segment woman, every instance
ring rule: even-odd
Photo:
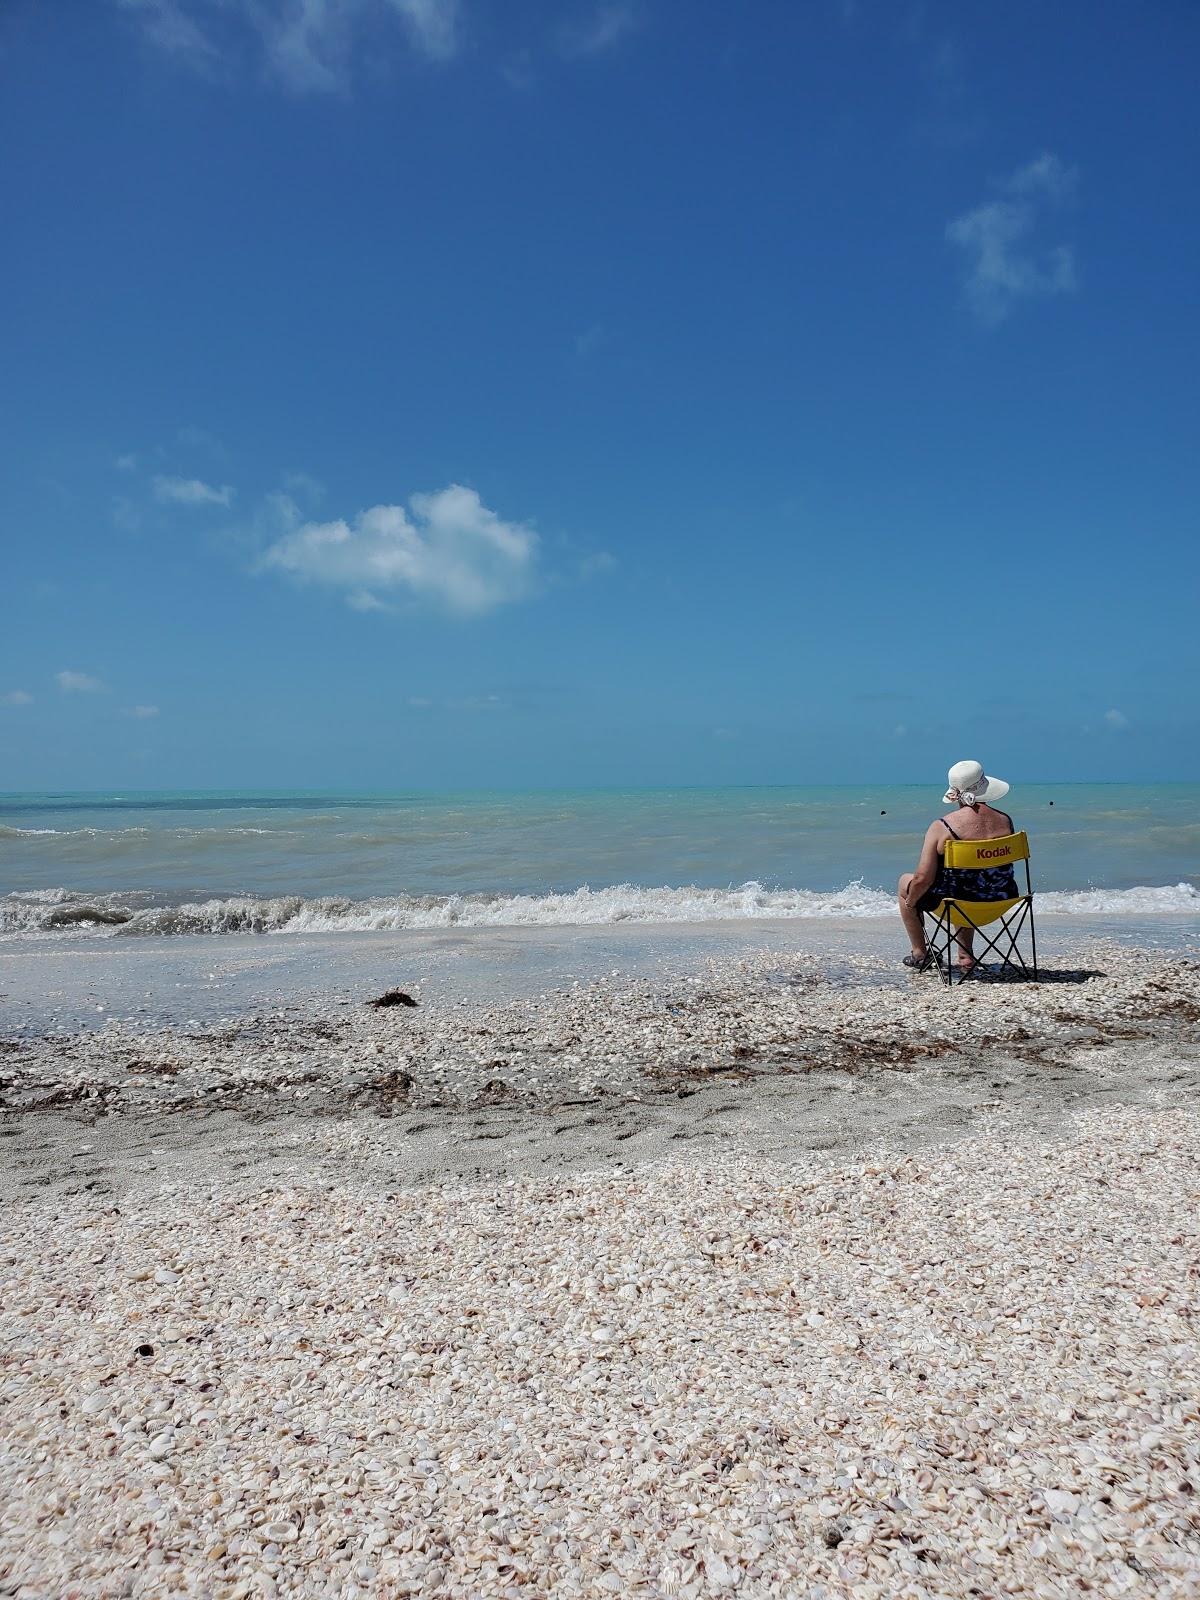
[[[961,761],[950,768],[943,803],[957,806],[951,815],[931,823],[926,833],[916,871],[902,875],[897,886],[900,914],[911,943],[911,952],[903,964],[922,971],[930,962],[922,915],[948,897],[976,900],[1012,899],[1018,892],[1011,866],[964,870],[947,868],[942,862],[946,841],[951,838],[974,840],[998,838],[1016,832],[1011,818],[991,805],[1009,792],[1009,783],[986,775],[978,761]],[[959,948],[958,965],[963,974],[972,970],[976,964],[972,949],[974,930],[967,927],[956,932]]]

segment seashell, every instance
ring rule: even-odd
[[[1078,1495],[1069,1492],[1052,1489],[1045,1489],[1041,1491],[1042,1501],[1053,1516],[1074,1516],[1079,1509],[1080,1501]]]

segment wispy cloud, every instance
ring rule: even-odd
[[[389,0],[390,5],[407,23],[414,42],[425,55],[433,59],[447,59],[456,53],[457,47],[458,0]]]
[[[522,47],[511,52],[500,64],[500,72],[511,88],[520,91],[528,90],[534,83],[536,76],[532,51],[527,47]]]
[[[176,431],[176,443],[189,451],[199,451],[209,456],[225,460],[229,454],[223,442],[209,431],[195,424],[187,424]]]
[[[126,533],[135,533],[140,530],[142,520],[141,513],[136,504],[127,496],[115,496],[111,504],[111,515],[114,526]]]
[[[432,711],[473,714],[506,711],[512,709],[512,699],[506,694],[488,692],[438,699],[423,695],[408,695],[403,702],[410,709],[421,712]]]
[[[1078,285],[1072,249],[1064,244],[1038,250],[1037,231],[1046,211],[1062,204],[1074,191],[1077,173],[1047,151],[998,184],[1002,197],[983,203],[949,223],[945,237],[962,251],[967,262],[966,292],[969,303],[980,320],[992,326],[1004,320],[1019,299],[1073,292]]]
[[[302,471],[288,471],[283,476],[283,485],[288,494],[296,500],[314,505],[324,499],[325,487],[318,479]]]
[[[1054,200],[1062,200],[1074,194],[1078,180],[1078,169],[1066,165],[1054,153],[1044,152],[1016,172],[1001,185],[1010,193],[1017,195],[1044,195]]]
[[[364,590],[355,590],[347,595],[346,602],[351,609],[365,613],[374,612],[386,612],[392,609],[371,592]]]
[[[583,581],[612,572],[617,568],[617,560],[609,551],[597,550],[586,554],[579,559],[576,575]]]
[[[449,700],[445,703],[447,710],[471,713],[491,713],[509,709],[510,704],[506,697],[493,693],[469,695]]]
[[[538,537],[528,525],[506,521],[485,506],[475,491],[457,484],[435,493],[412,495],[407,505],[376,505],[352,519],[299,525],[271,544],[262,558],[260,567],[343,590],[356,609],[379,609],[382,594],[392,593],[432,602],[462,615],[478,615],[527,595],[537,569]]]
[[[137,465],[137,455],[133,452],[116,457],[114,463],[116,470],[124,472],[131,472],[135,470]]]
[[[217,57],[216,49],[204,30],[189,12],[184,0],[117,0],[118,9],[138,15],[147,41],[163,52],[184,61],[197,70],[210,70]]]
[[[6,692],[0,696],[0,703],[8,706],[19,707],[31,704],[34,698],[29,692],[18,688]]]
[[[286,7],[254,8],[249,19],[256,25],[269,73],[295,92],[341,91],[348,85],[351,44],[351,19],[353,8],[335,0],[299,0],[298,4]]]
[[[1130,726],[1129,718],[1119,709],[1113,708],[1105,712],[1104,721],[1108,728],[1114,731],[1126,731]]]
[[[582,18],[563,25],[559,33],[559,48],[568,58],[598,55],[610,49],[638,26],[638,15],[632,0],[607,0]]]
[[[155,705],[135,705],[124,709],[124,715],[140,720],[146,720],[158,717],[160,709]]]
[[[218,488],[199,480],[160,475],[153,478],[153,490],[155,498],[161,502],[193,506],[212,505],[228,508],[232,503],[236,490],[227,484]]]
[[[259,58],[267,76],[295,93],[343,92],[349,87],[356,48],[380,48],[388,24],[400,23],[411,47],[428,60],[445,61],[458,53],[459,0],[115,0],[121,9],[136,16],[149,43],[177,61],[205,75],[232,70],[248,53]]]
[[[107,686],[100,680],[90,675],[64,668],[55,675],[60,690],[65,693],[93,693],[105,691]]]
[[[576,355],[582,359],[586,359],[605,346],[609,341],[609,333],[603,324],[596,323],[576,335],[573,342]]]

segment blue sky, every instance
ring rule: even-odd
[[[967,754],[1014,779],[1200,779],[1197,628],[1198,127],[1193,97],[1200,11],[1182,0],[1077,5],[661,0],[99,0],[70,10],[11,0],[0,15],[0,204],[3,208],[3,628],[0,632],[0,788],[305,786],[371,788],[925,780]]]

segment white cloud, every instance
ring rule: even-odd
[[[22,689],[13,689],[0,696],[0,704],[11,706],[24,706],[33,702],[33,695]]]
[[[65,693],[92,693],[105,691],[106,685],[100,680],[87,674],[65,669],[56,673],[56,680],[61,691]]]
[[[125,715],[136,719],[143,720],[155,718],[159,715],[159,708],[155,705],[135,705],[125,709]]]
[[[536,567],[538,538],[527,525],[505,521],[483,504],[475,490],[453,484],[437,493],[412,495],[407,506],[377,505],[348,521],[308,522],[285,534],[267,549],[260,565],[345,591],[359,608],[380,604],[379,592],[396,592],[435,602],[464,615],[480,614],[521,598],[529,591]]]
[[[636,27],[637,18],[634,6],[629,0],[608,0],[597,6],[585,21],[567,25],[560,32],[559,41],[562,54],[573,57],[597,55],[611,48]]]
[[[1109,728],[1115,731],[1122,731],[1128,729],[1130,725],[1128,717],[1118,709],[1114,708],[1108,710],[1104,715],[1104,721]]]
[[[270,76],[294,92],[343,92],[349,87],[354,50],[373,26],[399,19],[414,50],[431,60],[446,60],[457,53],[459,0],[115,0],[122,9],[139,15],[146,38],[159,49],[203,73],[211,73],[219,64],[234,63],[243,53],[247,36]],[[373,35],[369,48],[378,54],[379,38]]]
[[[229,508],[237,491],[231,486],[214,487],[200,480],[158,475],[153,479],[154,497],[161,502],[195,506],[202,505],[214,505]]]
[[[999,184],[1007,197],[985,202],[948,224],[945,237],[964,252],[967,262],[966,290],[969,303],[981,321],[994,325],[1005,319],[1017,299],[1073,292],[1077,285],[1073,253],[1067,245],[1038,250],[1035,236],[1043,208],[1061,203],[1073,190],[1077,173],[1052,154],[1046,152]]]
[[[135,470],[137,465],[137,456],[134,452],[118,456],[115,459],[114,465],[117,470],[124,472],[129,472]]]

